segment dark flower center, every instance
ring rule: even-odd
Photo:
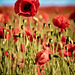
[[[24,6],[24,10],[27,11],[31,11],[31,4],[25,4]]]

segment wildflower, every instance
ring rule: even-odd
[[[27,17],[34,16],[36,14],[40,4],[39,1],[40,0],[17,0],[15,4],[14,9],[16,14],[21,15]]]
[[[52,21],[54,25],[60,28],[67,29],[68,28],[70,24],[69,20],[65,17],[61,15],[58,15],[60,16],[56,16],[55,19],[54,17]]]

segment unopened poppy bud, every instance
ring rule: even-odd
[[[6,32],[7,36],[9,33],[10,32]]]
[[[10,24],[9,29],[12,29],[12,26]]]
[[[37,36],[38,41],[40,37],[41,36]]]
[[[70,37],[67,37],[66,42],[67,44],[70,40]]]
[[[21,29],[24,29],[24,25],[21,25]]]
[[[67,31],[65,28],[65,33]]]
[[[61,32],[59,32],[59,37],[61,37]]]
[[[16,23],[16,19],[15,20],[14,18],[13,23]]]
[[[12,53],[12,57],[14,61],[14,55]]]
[[[75,42],[72,43],[75,44]]]
[[[56,58],[60,57],[58,55],[54,55],[55,59]]]
[[[52,41],[52,39],[49,39],[50,44]]]
[[[60,43],[58,44],[61,49],[63,48],[63,47],[62,43]]]
[[[6,31],[6,29],[3,29],[4,34]]]
[[[33,32],[35,28],[32,28]]]
[[[47,26],[46,25],[46,23],[43,23],[43,27]]]
[[[48,27],[51,27],[51,24],[49,22]]]
[[[7,27],[7,23],[5,23],[5,27]]]
[[[53,33],[55,32],[51,31],[51,35],[55,34]]]
[[[47,46],[50,47],[50,46],[49,42]]]
[[[71,55],[74,55],[74,51],[70,52],[73,54]]]
[[[51,59],[53,55],[51,54],[49,54],[49,58]]]
[[[65,49],[68,50],[68,47],[66,45]]]
[[[3,51],[3,48],[1,48],[1,51]]]
[[[73,44],[73,40],[70,40],[70,44]]]
[[[33,32],[36,34],[36,31]]]
[[[23,23],[27,22],[28,21],[23,19]]]
[[[22,33],[19,33],[19,38],[22,38]]]
[[[67,37],[67,40],[70,41],[70,37]]]

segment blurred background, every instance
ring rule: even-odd
[[[67,17],[68,18],[70,14],[74,9],[75,11],[75,0],[39,0],[40,4],[40,7],[37,14],[36,13],[36,17],[38,14],[43,15],[47,18],[49,15],[50,17],[49,18],[51,19],[56,16],[59,15],[63,15]],[[0,13],[8,14],[7,13],[13,14],[14,13],[15,15],[14,10],[14,5],[17,0],[0,0]],[[9,12],[9,11],[10,11],[11,12]]]
[[[70,5],[73,6],[71,5],[75,6],[75,0],[39,0],[40,2],[40,6],[65,6]],[[17,1],[15,0],[0,0],[0,5],[7,6],[14,6],[14,3]]]

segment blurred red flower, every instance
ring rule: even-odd
[[[35,39],[36,34],[35,33],[30,31],[30,29],[26,28],[25,29],[25,34],[23,31],[22,35],[23,33],[23,39],[25,35],[26,38],[27,36],[30,41],[31,43],[33,41],[33,37]]]
[[[8,23],[10,20],[10,16],[9,15],[0,13],[0,22],[4,23]]]
[[[65,42],[66,39],[64,35],[61,37],[61,41],[64,46]]]
[[[47,13],[46,13],[42,14],[42,16],[43,18],[45,23],[47,23],[49,17]]]
[[[39,51],[36,55],[36,56],[35,60],[38,67],[37,71],[38,69],[38,75],[41,75],[40,69],[40,67],[43,72],[43,74],[45,74],[44,67],[43,68],[44,64],[48,63],[46,62],[50,60],[50,54],[54,54],[49,50],[42,50],[44,51]]]
[[[0,38],[3,38],[3,40],[5,35],[5,38],[9,40],[11,37],[11,33],[9,29],[8,30],[7,28],[5,33],[4,35],[3,29],[6,29],[3,27],[0,27]]]
[[[69,17],[69,19],[71,19],[75,20],[75,10],[73,10]]]
[[[14,29],[12,31],[14,40],[13,38],[13,42],[17,42],[17,37],[15,37],[15,35],[19,35],[19,28],[18,27],[14,27]]]
[[[56,16],[55,19],[54,17],[52,21],[54,25],[60,28],[67,29],[69,27],[70,23],[68,19],[61,15]]]
[[[6,52],[6,56],[9,57],[9,54],[7,50]]]
[[[27,17],[33,16],[37,13],[37,9],[38,9],[40,4],[39,1],[40,0],[17,0],[15,4],[15,5],[14,9],[16,14],[21,15]]]
[[[3,27],[0,26],[0,38],[4,38]]]
[[[21,44],[21,52],[24,52],[24,48],[25,49],[23,44]]]
[[[64,56],[68,56],[72,57],[72,55],[73,57],[72,52],[75,51],[75,44],[68,44],[64,46],[63,49],[63,54]],[[58,50],[60,56],[62,56],[62,51],[60,50]],[[66,48],[67,48],[67,49],[66,50]]]
[[[44,51],[39,51],[36,56],[35,60],[37,65],[40,66],[45,64],[46,62],[50,60],[50,59],[49,55],[54,53],[50,52],[52,51],[46,50],[42,50]]]

